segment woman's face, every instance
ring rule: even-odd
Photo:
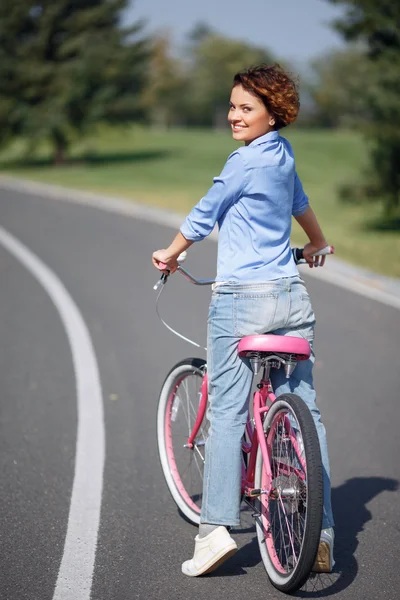
[[[270,114],[261,100],[256,96],[245,90],[239,83],[232,89],[230,101],[230,109],[228,115],[228,120],[231,126],[233,138],[239,141],[243,141],[247,145],[257,138],[273,130],[275,123],[274,117]]]

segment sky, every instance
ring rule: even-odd
[[[143,18],[147,21],[146,32],[151,33],[161,30],[168,30],[176,47],[182,45],[186,35],[198,21],[205,22],[226,36],[239,39],[270,49],[277,58],[282,58],[300,66],[306,65],[308,61],[330,50],[344,47],[339,35],[333,31],[329,24],[334,18],[343,15],[343,7],[332,5],[326,0],[131,0],[130,7],[127,12],[127,20],[136,21]]]

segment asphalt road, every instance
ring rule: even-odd
[[[68,577],[56,600],[84,600],[91,584],[91,600],[181,600],[194,596],[197,600],[225,599],[236,600],[246,597],[277,599],[283,596],[270,586],[257,550],[256,536],[251,517],[243,512],[243,527],[233,534],[241,547],[237,555],[212,575],[199,579],[186,578],[180,573],[181,562],[191,556],[196,529],[181,518],[163,481],[156,446],[156,420],[155,420],[158,391],[169,368],[182,357],[200,354],[163,328],[155,315],[155,294],[152,288],[157,276],[150,262],[151,251],[170,242],[172,229],[87,207],[0,189],[0,225],[39,258],[62,283],[76,305],[92,342],[92,353],[100,376],[106,450],[101,498],[92,498],[85,487],[91,488],[102,462],[95,445],[87,452],[88,463],[82,466],[81,496],[89,504],[76,539],[86,578],[93,558],[93,579],[86,581],[79,570],[61,570],[67,555],[72,562],[78,555],[65,550],[78,438],[77,368],[88,373],[86,358],[75,364],[64,324],[50,294],[27,267],[0,243],[0,600],[53,600],[60,571]],[[307,279],[317,317],[317,361],[314,369],[320,406],[328,433],[332,469],[333,503],[336,518],[336,573],[311,580],[298,595],[304,597],[333,597],[341,600],[390,599],[399,598],[400,481],[399,445],[400,394],[400,311],[315,279]],[[170,324],[205,344],[205,324],[210,290],[192,287],[179,275],[169,282],[160,309]],[[191,251],[186,267],[199,277],[213,277],[216,247],[210,240],[197,245]],[[87,432],[96,431],[101,414],[86,420]],[[98,533],[96,523],[96,504],[101,501]],[[90,388],[84,391],[91,403],[95,395]],[[84,342],[76,344],[84,357]]]

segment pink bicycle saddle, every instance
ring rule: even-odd
[[[295,360],[305,360],[309,358],[311,351],[309,342],[303,338],[288,336],[281,336],[270,334],[253,335],[242,338],[238,347],[238,352],[240,356],[246,356],[250,353],[259,352],[273,354],[290,354],[295,355]]]

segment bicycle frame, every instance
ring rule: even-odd
[[[257,385],[253,395],[247,423],[240,431],[242,456],[241,465],[241,500],[251,508],[256,522],[257,536],[263,563],[274,586],[283,591],[298,590],[310,574],[317,550],[323,510],[322,497],[323,485],[318,436],[307,408],[298,396],[289,393],[276,397],[272,386],[270,368],[284,368],[286,378],[290,377],[298,361],[307,359],[311,353],[308,341],[299,338],[268,335],[248,335],[238,341],[237,357],[247,361],[254,373],[253,386]],[[208,404],[208,375],[204,359],[190,358],[177,363],[166,378],[160,396],[157,418],[157,433],[161,464],[168,487],[179,509],[194,524],[201,520],[202,485],[206,455],[203,448],[206,444],[207,428],[204,422]],[[198,348],[204,347],[169,327],[158,313],[158,302],[163,286],[157,296],[156,311],[162,323],[174,334]],[[179,272],[196,285],[211,285],[214,280],[198,280],[178,266]],[[165,283],[169,275],[166,265],[160,264],[164,272],[154,289]],[[173,430],[182,398],[188,409],[182,408],[184,430],[180,418]],[[327,247],[320,254],[332,253],[333,249]],[[180,384],[186,396],[181,397]]]
[[[273,402],[276,400],[269,377],[263,376],[260,381],[253,395],[253,402],[254,428],[249,417],[246,426],[246,432],[250,442],[242,441],[242,451],[249,454],[248,465],[242,464],[242,478],[241,493],[250,498],[254,498],[264,494],[270,494],[272,490],[272,482],[273,476],[270,467],[270,452],[264,432],[263,424],[265,416]],[[206,372],[202,381],[200,402],[195,423],[187,441],[186,447],[192,450],[195,444],[195,439],[205,416],[208,398],[208,377]],[[267,475],[267,489],[262,490],[254,488],[255,473],[257,454],[259,445],[260,446]],[[305,466],[303,457],[300,451],[289,420],[285,418],[285,429],[287,433],[303,467]],[[296,470],[296,474],[304,480],[304,474],[300,471]]]
[[[250,441],[250,450],[247,469],[244,467],[244,477],[242,477],[242,493],[249,497],[258,497],[262,491],[254,489],[255,471],[258,447],[260,446],[267,472],[268,492],[272,481],[272,474],[270,468],[269,453],[264,433],[263,424],[265,416],[269,409],[267,402],[274,402],[276,398],[272,390],[270,380],[262,378],[253,396],[253,410],[254,426],[253,428],[249,419],[246,425],[246,430]]]
[[[270,465],[271,448],[268,447],[268,434],[267,439],[263,427],[265,416],[276,398],[274,394],[269,376],[269,369],[265,363],[262,377],[253,396],[253,426],[249,418],[246,426],[246,430],[249,442],[242,441],[242,451],[249,455],[247,467],[243,459],[242,468],[242,481],[241,488],[242,494],[248,498],[255,498],[264,494],[273,494],[272,486],[273,478]],[[201,390],[201,397],[195,422],[192,430],[185,445],[187,449],[193,450],[196,444],[195,440],[205,416],[208,398],[208,375],[204,372]],[[266,489],[254,489],[255,473],[258,449],[260,446],[266,475]],[[290,440],[299,460],[301,467],[305,468],[305,462],[289,419],[286,416],[284,425],[286,434]],[[187,279],[196,285],[204,286],[214,284],[214,280],[208,279],[200,280],[195,278],[180,265],[177,270]],[[300,478],[304,480],[304,473],[280,462],[280,469],[290,475],[293,471]],[[201,346],[174,330],[162,320],[158,312],[156,302],[156,312],[165,326],[176,335],[197,347]],[[298,249],[292,249],[296,264],[302,263],[302,251]],[[328,246],[318,252],[318,255],[330,254],[334,252],[333,247]],[[168,274],[163,273],[160,279],[154,287],[155,290],[168,279]],[[168,266],[160,264],[164,269]],[[157,303],[161,293],[162,289],[158,295]]]

